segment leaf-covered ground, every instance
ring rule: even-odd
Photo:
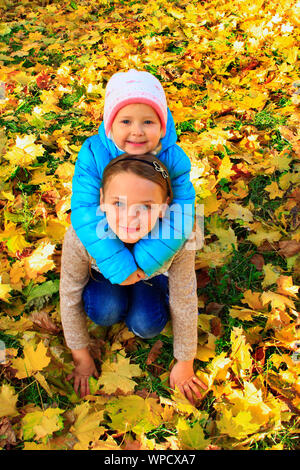
[[[298,301],[300,235],[299,220],[300,189],[299,184],[299,113],[300,95],[299,66],[299,2],[253,0],[109,1],[104,0],[47,2],[0,0],[0,256],[1,260],[0,373],[0,448],[12,449],[296,449],[299,436],[299,367],[300,363]],[[65,379],[72,369],[71,355],[65,345],[60,320],[58,296],[61,244],[69,222],[71,182],[77,154],[84,140],[96,132],[102,119],[105,84],[114,72],[131,68],[150,71],[161,80],[175,121],[180,145],[190,157],[198,205],[204,205],[204,247],[197,252],[197,273],[199,300],[199,344],[196,362],[197,373],[209,388],[195,407],[168,388],[168,376],[172,362],[172,333],[170,324],[156,339],[143,341],[135,337],[121,324],[108,329],[89,324],[94,356],[102,373],[99,383],[91,381],[92,394],[81,400]]]

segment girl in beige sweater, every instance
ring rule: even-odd
[[[89,338],[86,322],[86,315],[98,324],[109,326],[123,320],[130,331],[142,338],[152,338],[161,332],[169,318],[171,318],[173,333],[173,353],[177,361],[170,372],[170,387],[177,387],[194,404],[194,396],[201,397],[198,385],[203,388],[207,388],[194,374],[193,363],[197,347],[197,316],[198,312],[195,268],[195,245],[188,241],[163,267],[160,271],[147,278],[142,270],[138,270],[138,282],[128,279],[120,285],[111,283],[103,276],[77,236],[71,225],[65,236],[63,244],[60,289],[60,306],[62,323],[67,346],[71,349],[75,367],[68,379],[74,378],[74,388],[76,392],[80,389],[81,397],[89,393],[89,376],[99,376],[89,349]],[[172,197],[172,191],[169,175],[164,165],[152,154],[133,156],[125,154],[112,160],[105,168],[100,191],[100,208],[106,215],[106,225],[98,228],[107,232],[107,238],[120,238],[128,249],[132,248],[137,241],[146,236],[156,237],[157,222],[160,217],[170,217],[168,210]]]

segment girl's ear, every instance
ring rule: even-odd
[[[105,212],[105,206],[104,201],[103,190],[104,189],[100,188],[100,208],[102,212]]]

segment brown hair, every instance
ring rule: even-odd
[[[105,194],[105,188],[110,178],[115,175],[121,172],[130,172],[136,175],[152,181],[157,184],[162,188],[165,199],[170,198],[169,203],[172,201],[173,195],[169,173],[164,164],[155,156],[149,153],[141,155],[130,155],[125,153],[120,156],[115,158],[108,163],[104,170],[102,180],[102,189]]]

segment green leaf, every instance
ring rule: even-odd
[[[203,450],[211,443],[210,439],[205,439],[204,432],[199,422],[196,422],[191,428],[188,423],[185,419],[179,417],[178,423],[176,427],[178,432],[178,437],[184,449],[199,450]]]
[[[28,303],[37,298],[40,297],[48,296],[49,297],[59,291],[59,280],[57,279],[53,281],[51,280],[47,281],[44,283],[33,287],[29,292],[29,294],[27,298],[27,303]]]

